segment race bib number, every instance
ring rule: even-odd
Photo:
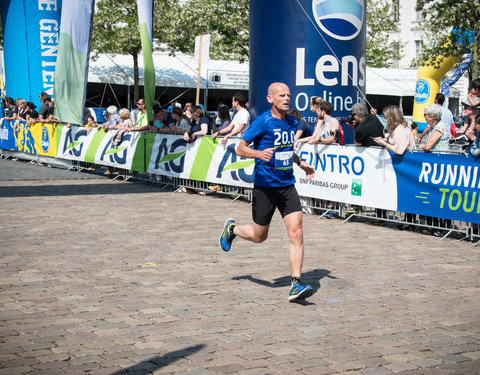
[[[293,151],[286,151],[282,152],[275,152],[275,169],[291,169],[293,164],[293,155],[294,155]]]

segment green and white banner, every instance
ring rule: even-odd
[[[88,71],[88,67],[92,26],[94,7],[94,0],[76,0],[74,1],[64,1],[62,7],[58,56],[56,61],[53,92],[55,101],[54,117],[63,122],[67,122],[75,124],[83,124],[82,120],[85,100]]]
[[[106,132],[102,129],[94,129],[88,132],[85,128],[79,127],[70,127],[63,126],[58,140],[57,157],[64,159],[88,162],[103,165],[117,167],[128,170],[133,168],[133,161],[139,140],[144,141],[144,133],[138,132],[133,132],[124,134],[119,144],[115,146],[112,141],[116,131],[110,131]],[[143,152],[138,158],[143,166],[144,155]],[[138,149],[143,151],[143,146]]]
[[[254,161],[240,158],[234,153],[239,140],[231,140],[225,145],[209,137],[203,137],[193,143],[187,143],[181,137],[156,135],[151,151],[151,155],[146,157],[149,161],[147,173],[150,173],[213,183],[232,185],[242,187],[252,187]]]

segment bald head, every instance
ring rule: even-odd
[[[287,85],[280,82],[276,82],[271,84],[268,88],[267,97],[267,101],[270,103],[271,107],[272,114],[274,117],[283,118],[285,117],[286,113],[289,109],[290,97],[290,91]]]
[[[273,82],[268,88],[267,95],[274,95],[276,91],[280,90],[285,89],[289,90],[288,86],[285,84],[281,82]]]

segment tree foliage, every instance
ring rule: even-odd
[[[93,20],[92,41],[91,49],[93,59],[101,53],[131,55],[133,59],[134,71],[134,101],[138,101],[139,93],[138,84],[139,80],[138,65],[138,56],[141,51],[141,44],[138,21],[137,4],[136,0],[102,0],[96,2],[96,7]],[[175,0],[156,0],[154,4],[153,43],[158,45],[166,41],[167,34],[164,30],[170,24],[174,6],[178,2]]]
[[[366,48],[366,62],[367,66],[376,68],[387,67],[391,67],[395,61],[401,60],[401,42],[390,40],[390,33],[399,31],[398,24],[395,20],[392,5],[379,0],[368,0],[367,5],[367,25]]]
[[[480,8],[474,1],[468,0],[417,0],[417,11],[421,11],[424,19],[423,26],[427,33],[427,37],[424,43],[424,49],[421,59],[428,64],[439,64],[444,58],[434,59],[438,56],[459,56],[465,53],[472,53],[474,60],[469,69],[470,78],[476,78],[479,76],[480,52]]]
[[[248,60],[249,52],[249,0],[188,0],[179,10],[176,17],[169,26],[168,39],[168,45],[171,53],[180,52],[190,54],[194,53],[195,36],[205,34],[211,34],[210,51],[210,58],[217,59],[237,60],[241,62]]]

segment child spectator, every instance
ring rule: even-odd
[[[89,132],[93,129],[98,128],[99,126],[92,115],[88,115],[90,116],[87,116],[87,123],[85,126],[86,131]]]

